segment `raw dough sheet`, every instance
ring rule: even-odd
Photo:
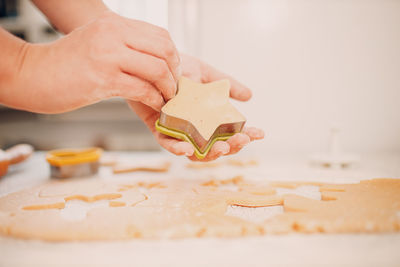
[[[0,233],[14,237],[52,241],[113,240],[121,240],[137,238],[154,238],[235,237],[297,232],[308,233],[347,233],[370,232],[393,232],[400,231],[400,179],[380,179],[366,180],[356,184],[325,184],[317,182],[269,182],[264,184],[247,181],[241,175],[228,179],[175,179],[148,181],[105,182],[98,178],[81,178],[58,181],[49,181],[41,185],[13,193],[0,198]],[[252,222],[227,213],[228,207],[245,207],[249,208],[270,207],[283,208],[283,213],[260,222]],[[306,186],[315,186],[321,194],[321,199],[312,199],[294,194],[278,194],[279,190],[289,190]],[[76,219],[70,215],[76,202],[83,202],[92,205]]]
[[[400,258],[398,251],[400,244],[400,235],[392,233],[386,234],[373,234],[312,234],[268,235],[242,238],[203,238],[155,240],[132,239],[132,241],[116,242],[44,242],[0,237],[0,266],[163,266],[203,266],[207,265],[226,266],[308,266],[317,264],[327,266],[399,266]],[[208,169],[198,169],[194,171],[185,168],[186,161],[181,161],[171,157],[173,164],[169,173],[155,174],[138,173],[113,175],[111,169],[102,168],[98,177],[106,182],[117,181],[123,184],[129,181],[135,182],[152,180],[153,178],[168,179],[172,177],[180,177],[210,180],[216,177],[226,179],[242,173],[246,179],[263,183],[267,181],[317,181],[325,183],[357,183],[361,180],[377,177],[400,177],[400,155],[391,155],[363,156],[362,164],[357,168],[345,171],[337,170],[312,169],[305,166],[302,157],[291,157],[275,155],[264,155],[258,166],[239,168],[233,166]],[[11,169],[9,175],[0,181],[0,196],[42,184],[48,179],[48,170],[42,154],[36,153],[32,160],[17,170]],[[228,213],[257,221],[267,219],[276,213],[280,214],[280,210],[271,212],[269,207],[252,209],[237,207],[228,209]],[[278,194],[295,193],[317,200],[320,195],[315,186],[307,185],[295,189],[283,188],[278,189]],[[164,160],[167,155],[159,153],[117,153],[131,160],[146,158],[150,160],[157,158]],[[100,208],[108,205],[107,200],[97,202]],[[88,210],[92,209],[96,202],[88,203]],[[85,203],[84,201],[70,200],[70,205],[74,202]]]

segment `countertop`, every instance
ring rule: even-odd
[[[57,243],[37,241],[18,240],[12,238],[0,237],[0,266],[150,266],[300,266],[320,265],[329,266],[345,265],[350,266],[400,266],[400,233],[395,234],[342,234],[338,235],[316,234],[308,235],[296,234],[228,239],[206,238],[200,239],[166,240],[135,240],[124,242],[61,242]],[[167,173],[162,174],[148,173],[136,173],[113,175],[108,167],[102,167],[98,176],[103,179],[145,179],[150,176],[165,179],[176,177],[202,177],[207,176],[226,177],[242,174],[248,179],[276,181],[280,180],[311,181],[318,181],[334,183],[354,183],[364,179],[385,177],[400,178],[400,154],[386,154],[362,155],[360,163],[348,169],[342,170],[311,167],[305,155],[267,155],[259,156],[242,153],[240,157],[256,159],[261,163],[257,166],[244,168],[227,166],[209,169],[194,170],[185,168],[186,159],[176,157],[163,152],[138,153],[112,153],[123,160],[138,161],[157,161],[168,160],[172,162],[172,169]],[[44,158],[44,153],[37,152],[29,161],[10,170],[9,174],[0,180],[0,196],[39,184],[49,179],[49,170]],[[255,213],[250,216],[260,216]],[[269,212],[264,210],[264,215]]]

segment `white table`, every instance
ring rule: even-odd
[[[135,240],[127,242],[83,242],[59,243],[19,240],[10,238],[0,237],[0,266],[161,266],[302,266],[318,265],[333,266],[345,265],[350,266],[400,266],[400,234],[370,234],[336,235],[317,234],[309,235],[292,234],[285,235],[230,239],[143,240]],[[258,180],[283,180],[316,181],[343,183],[352,183],[360,180],[381,177],[400,178],[400,154],[384,155],[364,155],[359,165],[349,170],[331,170],[311,168],[307,163],[307,157],[300,155],[291,156],[277,155],[263,155],[260,166],[247,168],[223,167],[213,169],[191,170],[184,168],[185,160],[162,153],[116,153],[119,157],[133,160],[140,159],[167,159],[173,161],[173,167],[169,173],[159,174],[137,173],[113,177],[109,169],[102,168],[99,175],[102,179],[125,179],[129,176],[144,179],[149,176],[158,176],[160,180],[175,177],[202,177],[210,175],[221,177],[242,174],[247,178]],[[36,153],[29,162],[13,170],[0,181],[0,196],[40,183],[48,179],[48,167],[43,153]]]

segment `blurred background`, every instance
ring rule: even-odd
[[[257,126],[266,130],[266,139],[248,147],[248,151],[262,153],[309,153],[326,150],[331,127],[340,129],[341,143],[345,150],[357,153],[400,153],[400,1],[395,0],[181,0],[108,0],[104,1],[110,8],[124,16],[144,20],[168,29],[176,44],[181,51],[198,57],[240,80],[253,90],[253,98],[250,103],[234,103],[248,119],[248,125]],[[57,115],[45,115],[33,114],[0,106],[0,147],[5,148],[17,143],[28,142],[40,150],[54,149],[59,147],[100,146],[110,150],[156,150],[160,148],[144,125],[121,99],[112,99],[68,113]],[[29,42],[49,42],[61,37],[29,0],[0,0],[0,26]]]

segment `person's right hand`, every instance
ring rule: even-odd
[[[84,26],[73,31],[64,37],[50,44],[26,44],[22,47],[17,64],[18,70],[12,78],[8,88],[2,91],[2,99],[6,99],[7,105],[20,109],[42,113],[58,113],[68,111],[106,99],[117,96],[139,102],[159,111],[164,103],[176,94],[176,82],[180,75],[180,60],[179,55],[167,31],[161,28],[141,21],[131,20],[108,11],[99,18]]]

